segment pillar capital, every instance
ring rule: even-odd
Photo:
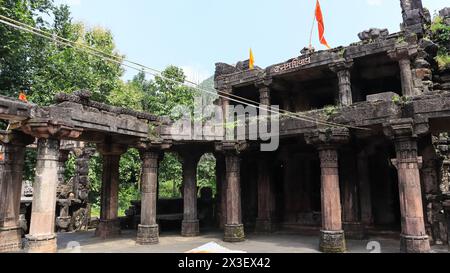
[[[235,142],[232,141],[228,142],[224,142],[216,143],[215,148],[216,152],[225,154],[226,155],[237,155],[245,151],[249,148],[249,144],[245,141],[241,141]]]
[[[125,145],[114,143],[104,143],[106,142],[97,144],[97,150],[101,155],[106,156],[119,156],[126,152],[127,150],[127,146]]]
[[[350,131],[346,128],[330,128],[326,129],[319,129],[309,133],[305,134],[305,139],[308,144],[317,146],[319,150],[336,149],[340,146],[349,142],[350,138]]]
[[[270,88],[273,83],[273,77],[259,76],[255,83],[255,87],[259,89],[266,88]]]
[[[331,70],[336,73],[340,72],[341,71],[347,71],[353,67],[353,60],[351,59],[340,58],[329,65],[330,70]]]
[[[70,124],[58,121],[49,120],[47,119],[37,118],[29,121],[24,125],[22,127],[22,131],[37,138],[54,138],[58,139],[65,138],[75,139],[79,137],[82,133],[81,129],[76,128]]]
[[[418,51],[418,47],[417,46],[413,46],[409,44],[406,42],[401,42],[403,43],[396,44],[395,47],[387,52],[389,57],[394,60],[397,61],[405,60],[409,60],[417,55]]]
[[[417,136],[415,132],[414,125],[414,120],[411,118],[406,118],[402,119],[399,119],[391,120],[383,125],[384,127],[384,131],[385,135],[395,140],[397,139],[406,138],[416,138]]]
[[[33,143],[35,140],[35,138],[31,136],[18,131],[6,131],[0,130],[0,143],[5,144],[3,145],[22,146],[26,146]]]

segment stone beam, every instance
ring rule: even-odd
[[[21,121],[29,119],[31,116],[31,111],[33,107],[32,105],[18,100],[3,96],[0,96],[0,119],[15,121]]]

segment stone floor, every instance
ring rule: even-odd
[[[195,238],[186,238],[174,233],[162,233],[160,239],[160,244],[148,246],[140,246],[135,244],[135,232],[131,231],[123,231],[121,237],[104,241],[94,237],[93,231],[88,232],[74,233],[64,233],[58,235],[58,251],[61,253],[166,253],[183,253],[207,243],[211,242],[215,242],[222,246],[232,250],[244,251],[250,253],[319,253],[317,249],[318,243],[318,238],[298,235],[284,235],[280,234],[266,235],[248,235],[247,240],[241,243],[226,243],[221,240],[221,233],[211,232]],[[390,239],[380,239],[374,238],[370,240],[360,241],[348,240],[347,242],[349,253],[371,253],[375,247],[375,253],[395,253],[399,252],[399,241]],[[434,252],[449,252],[446,246],[432,247]],[[378,246],[381,248],[378,252],[376,250]]]

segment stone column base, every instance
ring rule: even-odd
[[[12,227],[8,228],[4,227],[0,229],[0,253],[2,253],[17,252],[21,250],[22,246],[22,231],[20,227]]]
[[[27,235],[26,234],[26,239],[27,239],[25,248],[28,253],[56,253],[57,251],[57,242],[56,235],[39,236]]]
[[[430,250],[430,245],[428,236],[413,236],[403,235],[402,233],[400,240],[400,251],[404,253],[429,253],[431,249]]]
[[[258,233],[272,233],[274,229],[272,223],[273,222],[269,219],[257,219],[256,221],[255,232]]]
[[[320,243],[320,251],[326,253],[344,253],[346,250],[346,243],[345,238],[344,231],[326,231],[322,230],[321,232]]]
[[[235,225],[225,224],[224,231],[224,241],[227,242],[241,242],[245,241],[244,225],[243,224]]]
[[[195,237],[199,235],[200,234],[199,229],[199,220],[183,220],[182,223],[182,230],[181,232],[182,236],[187,237]]]
[[[119,236],[121,233],[120,227],[120,223],[118,219],[114,220],[100,220],[97,228],[95,232],[95,236],[104,239],[113,238]]]
[[[137,238],[136,243],[140,245],[147,245],[158,244],[159,242],[159,226],[157,225],[138,225],[138,227]]]
[[[349,239],[361,240],[366,238],[365,229],[363,224],[358,222],[344,222],[343,224],[343,228],[345,232],[345,237]]]

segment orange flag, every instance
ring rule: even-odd
[[[254,69],[254,65],[255,61],[253,53],[251,48],[250,47],[250,51],[249,64],[249,69],[252,70]]]
[[[23,101],[24,102],[28,102],[27,99],[27,98],[24,92],[20,92],[19,95],[19,100]]]
[[[330,48],[324,36],[325,29],[322,11],[321,8],[319,1],[320,0],[317,0],[316,5],[315,16],[318,23],[319,37],[320,43],[327,47],[329,50]]]

